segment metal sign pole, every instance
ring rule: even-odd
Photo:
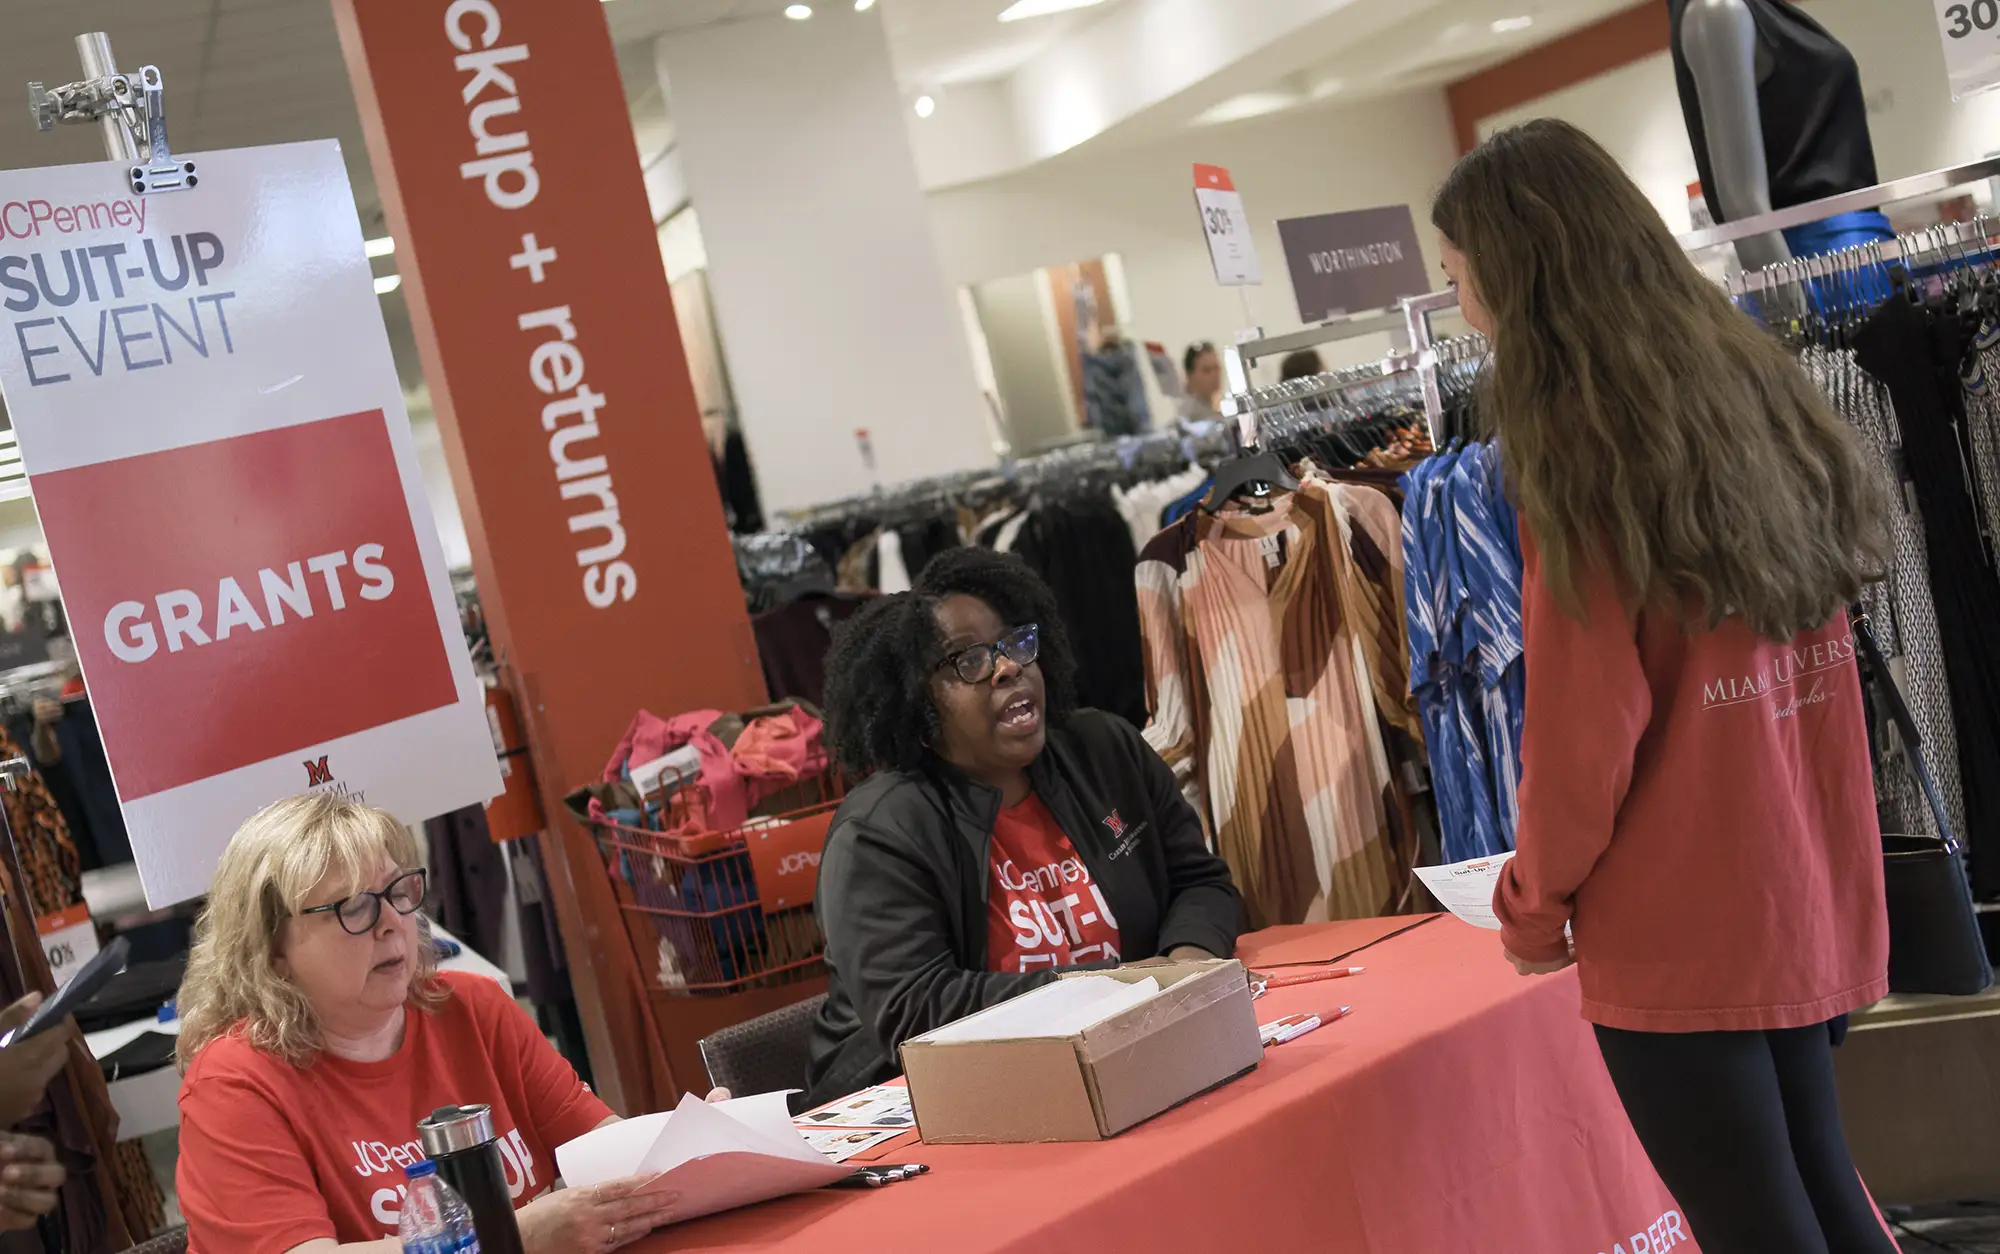
[[[117,77],[116,61],[107,32],[91,32],[76,36],[75,41],[84,79],[89,80],[111,79]],[[107,112],[97,120],[109,159],[130,163],[139,159],[140,154],[133,136],[115,112]]]
[[[163,79],[158,68],[148,65],[131,74],[119,73],[107,34],[94,31],[75,37],[85,79],[48,89],[40,81],[29,82],[29,108],[39,130],[48,131],[59,123],[94,123],[99,127],[109,158],[126,163],[129,186],[135,195],[189,189],[198,184],[194,163],[181,161],[171,155],[165,121]]]

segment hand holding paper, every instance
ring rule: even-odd
[[[1490,930],[1500,930],[1501,925],[1492,906],[1495,889],[1504,866],[1515,856],[1512,852],[1496,857],[1476,859],[1445,866],[1416,868],[1416,874],[1437,900],[1455,916],[1474,926]]]
[[[776,1093],[712,1104],[687,1094],[675,1110],[607,1125],[556,1149],[557,1168],[573,1190],[638,1176],[653,1176],[644,1192],[679,1194],[679,1204],[671,1208],[670,1221],[677,1222],[823,1186],[849,1173],[807,1144],[792,1127],[786,1093]]]

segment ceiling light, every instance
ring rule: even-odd
[[[854,8],[856,12],[866,12],[874,7],[875,0],[854,0]]]
[[[398,289],[402,282],[400,274],[389,274],[374,278],[374,290],[377,295],[386,295]]]
[[[371,258],[387,256],[393,254],[395,247],[394,239],[390,237],[379,237],[364,240],[364,254]]]
[[[936,99],[928,93],[917,97],[913,103],[914,110],[920,118],[930,118],[936,111]]]
[[[813,11],[809,4],[795,3],[788,6],[784,11],[784,16],[792,20],[802,21],[813,17]]]
[[[1261,91],[1247,93],[1225,100],[1205,111],[1193,119],[1193,124],[1199,126],[1214,125],[1247,120],[1284,111],[1299,104],[1302,100],[1297,93],[1286,91]]]
[[[1491,23],[1491,30],[1496,34],[1506,34],[1528,29],[1534,25],[1535,19],[1532,15],[1522,15],[1497,20]]]
[[[1101,4],[1104,0],[1018,0],[998,15],[1001,22],[1008,22],[1049,15]]]

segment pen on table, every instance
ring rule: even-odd
[[[1352,1006],[1344,1006],[1335,1011],[1322,1014],[1301,1014],[1289,1016],[1260,1027],[1260,1037],[1266,1047],[1280,1045],[1303,1036],[1328,1023],[1347,1017],[1352,1011]]]
[[[1267,988],[1280,988],[1357,976],[1365,972],[1365,967],[1355,966],[1269,976],[1265,983]]]

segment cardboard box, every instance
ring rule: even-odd
[[[1844,1046],[1833,1053],[1842,1117],[1854,1161],[1881,1205],[1919,1205],[2000,1196],[2000,1067],[2000,987],[1974,997],[1895,996],[1851,1016],[1851,1030]]]
[[[1151,975],[1163,985],[1160,995],[1070,1036],[968,1041],[937,1041],[929,1034],[904,1043],[901,1055],[923,1141],[934,1144],[1067,1142],[1106,1139],[1255,1068],[1263,1056],[1257,1021],[1244,967],[1237,961],[1211,960],[1195,963],[1162,963],[1107,972],[1067,974],[1065,980],[1096,974],[1133,984]],[[1002,1006],[970,1018],[995,1014]]]

